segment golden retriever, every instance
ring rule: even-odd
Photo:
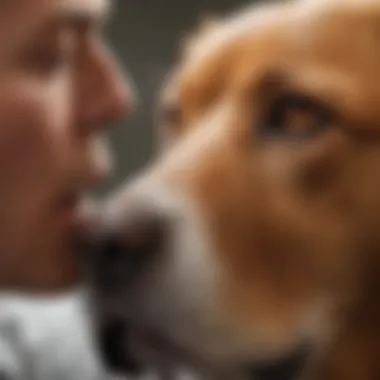
[[[162,148],[155,161],[111,197],[104,210],[104,224],[108,233],[100,250],[102,258],[97,270],[105,275],[95,285],[103,323],[117,316],[123,318],[130,330],[139,360],[153,356],[194,365],[205,379],[221,379],[226,373],[234,379],[249,377],[243,370],[250,363],[258,364],[286,357],[305,344],[311,349],[301,376],[308,380],[380,380],[380,87],[380,2],[376,0],[303,0],[271,3],[246,8],[226,17],[206,23],[184,43],[179,60],[169,75],[160,98],[160,132]]]

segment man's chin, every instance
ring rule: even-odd
[[[82,278],[78,272],[72,272],[65,274],[59,273],[55,276],[51,276],[51,278],[47,278],[46,280],[36,284],[32,290],[35,294],[47,295],[58,295],[63,294],[70,293],[78,288],[81,284]]]
[[[72,273],[68,274],[61,274],[63,273],[46,275],[43,273],[37,273],[29,282],[25,282],[22,284],[18,284],[8,287],[10,291],[19,293],[27,295],[40,296],[58,296],[70,293],[76,290],[80,286],[81,282],[81,278],[77,275]]]
[[[78,287],[83,279],[82,270],[80,261],[71,249],[61,250],[56,250],[54,256],[50,254],[42,257],[40,255],[40,260],[35,259],[33,263],[24,267],[24,271],[20,272],[19,276],[15,276],[13,281],[9,281],[6,287],[10,291],[24,294],[50,296],[58,295],[71,292]]]

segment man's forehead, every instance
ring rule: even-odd
[[[90,18],[101,19],[107,16],[111,9],[112,0],[10,0],[3,4],[0,3],[0,13],[4,12],[14,12],[13,14],[21,17],[25,16],[33,18],[34,15],[38,17],[42,21],[48,18],[60,17],[66,14],[72,14],[85,15]]]
[[[46,3],[41,6],[46,6],[46,11],[44,15],[47,22],[50,20],[64,23],[67,21],[76,21],[88,23],[97,23],[104,20],[109,15],[111,7],[111,0],[34,0],[32,1]]]
[[[90,13],[98,17],[103,17],[109,13],[111,6],[111,0],[55,0],[57,4],[58,8],[64,11],[72,11],[80,13]],[[50,3],[55,2],[50,0]]]
[[[86,27],[97,26],[103,23],[106,18],[108,18],[111,8],[111,4],[110,0],[53,0],[57,3],[55,8],[47,12],[46,17],[46,22],[47,24],[51,23],[53,27],[56,26],[82,26]]]
[[[86,9],[93,8],[91,9],[105,10],[109,7],[113,0],[5,0],[0,3],[0,9],[4,7],[5,8],[28,6],[34,8],[40,6],[44,6],[50,5],[54,7],[74,7]]]
[[[81,25],[102,24],[105,18],[107,18],[111,8],[112,0],[8,0],[4,1],[0,0],[0,56],[14,53],[11,52],[41,36],[48,34],[50,30],[60,26],[71,25]]]

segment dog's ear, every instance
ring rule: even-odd
[[[371,20],[380,23],[380,0],[333,0],[335,6],[344,10],[354,15],[365,18],[369,21]]]
[[[367,27],[375,47],[380,47],[380,0],[338,0],[344,3],[345,10],[350,12],[353,17],[357,17],[361,21],[362,25],[366,25]],[[380,51],[380,49],[376,48],[377,51]]]
[[[363,0],[363,2],[358,5],[360,11],[371,21],[375,27],[376,32],[377,30],[377,35],[379,39],[379,46],[380,44],[380,1],[378,0]]]
[[[199,17],[198,22],[198,32],[207,31],[215,27],[219,24],[220,20],[220,18],[213,14],[209,14],[205,13]]]
[[[198,40],[207,34],[212,31],[218,26],[220,22],[220,18],[215,15],[208,14],[204,13],[199,18],[196,26],[194,30],[186,35],[182,40],[181,47],[181,55],[187,55],[191,50]]]

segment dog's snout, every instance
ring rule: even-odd
[[[134,278],[144,272],[144,271],[159,253],[164,244],[167,233],[168,222],[163,216],[157,213],[140,210],[135,210],[129,214],[124,215],[123,222],[117,229],[107,233],[98,246],[98,253],[99,257],[98,266],[98,285],[107,290],[115,291],[131,283]]]

